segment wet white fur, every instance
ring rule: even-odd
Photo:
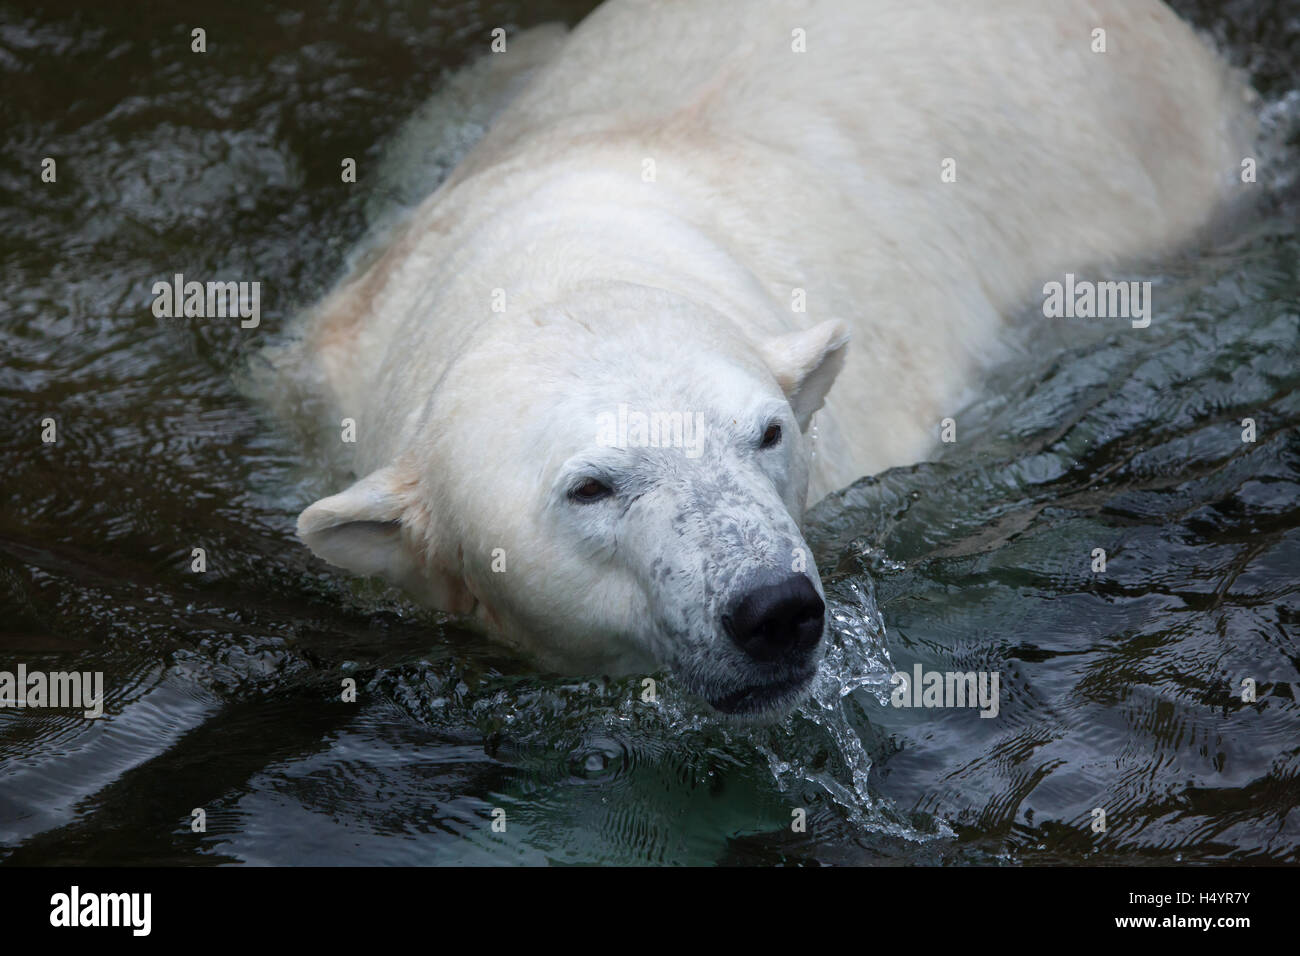
[[[705,597],[718,566],[753,558],[711,547],[693,532],[672,543],[656,522],[604,528],[557,493],[557,480],[590,448],[594,416],[623,402],[707,412],[719,446],[706,474],[679,460],[646,455],[628,464],[628,487],[664,488],[660,509],[682,515],[695,480],[730,475],[734,528],[749,494],[756,516],[782,508],[798,523],[806,501],[881,469],[921,460],[988,364],[1001,356],[1004,317],[1028,304],[1046,280],[1172,250],[1207,224],[1237,179],[1248,136],[1244,90],[1192,31],[1156,0],[661,0],[611,0],[567,36],[549,29],[495,56],[542,64],[475,149],[366,265],[307,316],[302,352],[338,414],[357,420],[362,483],[305,511],[299,530],[322,556],[360,573],[383,573],[433,604],[478,614],[509,639],[539,652],[644,665],[668,659],[688,671],[717,639],[717,600]],[[757,459],[747,443],[783,395],[794,406],[781,461]],[[786,519],[772,518],[758,538],[780,554],[762,559],[776,568],[801,544]],[[664,586],[646,583],[652,556],[686,568]],[[799,428],[822,398],[815,458]],[[699,647],[687,662],[670,646],[682,628]],[[662,603],[699,609],[670,623]],[[724,656],[701,686],[739,665]],[[496,547],[508,556],[504,575],[489,568]],[[1096,28],[1105,29],[1107,52],[1092,51]],[[944,160],[955,160],[956,182],[941,179]],[[804,290],[806,312],[791,309],[795,290]],[[494,290],[503,290],[506,311],[493,312]]]

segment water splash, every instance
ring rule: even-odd
[[[874,793],[869,781],[872,762],[867,740],[871,707],[887,705],[894,667],[887,646],[885,622],[876,602],[875,584],[867,569],[900,569],[861,539],[853,541],[845,552],[849,562],[857,566],[858,573],[839,572],[827,585],[828,625],[825,655],[809,697],[788,721],[762,734],[751,735],[750,742],[767,761],[774,781],[782,793],[808,785],[825,797],[852,827],[917,841],[953,835],[943,821],[933,821],[923,830]]]

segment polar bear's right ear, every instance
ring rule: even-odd
[[[362,576],[378,576],[396,584],[427,604],[454,613],[465,613],[474,603],[458,572],[438,559],[430,533],[428,511],[418,500],[418,481],[396,464],[372,472],[339,494],[319,500],[299,514],[297,534],[314,553],[331,564]]]
[[[767,339],[758,350],[782,388],[795,414],[801,430],[806,430],[813,414],[820,409],[835,378],[843,366],[850,334],[847,326],[841,320],[824,321],[813,328]]]

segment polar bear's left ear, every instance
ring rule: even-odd
[[[820,409],[835,378],[843,366],[850,334],[847,326],[841,320],[828,320],[808,330],[795,332],[769,339],[759,347],[760,353],[785,393],[797,418],[801,430],[806,430],[813,414]]]
[[[314,553],[329,563],[359,575],[381,577],[402,588],[424,603],[452,613],[465,613],[473,603],[458,572],[440,561],[433,543],[427,510],[418,499],[418,481],[399,465],[391,465],[368,474],[341,493],[317,501],[300,514],[297,524],[298,535]]]

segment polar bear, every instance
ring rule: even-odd
[[[489,631],[553,669],[624,674],[671,668],[689,690],[723,713],[781,712],[798,699],[818,667],[825,595],[799,528],[807,502],[869,473],[923,459],[946,417],[1003,351],[1003,321],[1054,276],[1162,253],[1197,236],[1229,199],[1251,136],[1249,92],[1194,33],[1157,0],[611,0],[548,49],[544,62],[446,181],[411,212],[376,255],[305,316],[296,375],[319,384],[335,413],[356,421],[359,480],[301,512],[299,536],[323,560],[358,574],[384,577],[433,607],[477,618]]]

